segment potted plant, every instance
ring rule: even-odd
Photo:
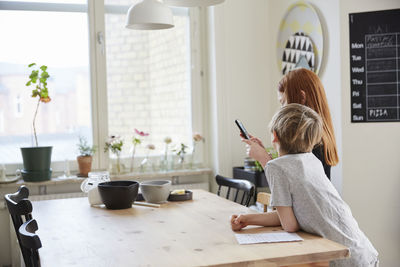
[[[52,148],[51,146],[40,147],[38,144],[36,129],[36,119],[40,103],[47,103],[51,101],[47,86],[47,81],[50,76],[47,71],[47,66],[43,65],[37,69],[33,69],[29,76],[29,80],[26,84],[28,87],[33,85],[32,96],[33,98],[37,98],[37,103],[32,123],[33,127],[35,146],[33,147],[25,147],[21,148],[21,151],[23,159],[23,164],[24,168],[21,172],[22,176],[25,181],[42,181],[51,179],[52,170],[50,169]],[[33,63],[28,66],[30,68],[37,65]]]
[[[82,136],[79,136],[79,143],[77,144],[79,152],[79,156],[77,156],[77,160],[79,168],[79,172],[78,176],[83,177],[88,177],[88,174],[91,170],[93,154],[97,151],[95,146],[90,146],[86,138]]]

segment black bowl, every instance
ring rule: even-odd
[[[139,183],[135,181],[113,181],[109,182],[103,182],[98,185],[98,190],[101,198],[107,209],[124,209],[131,208],[133,203],[135,200],[138,194]]]

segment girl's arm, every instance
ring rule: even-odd
[[[249,225],[268,226],[282,226],[285,231],[290,232],[295,232],[299,230],[299,226],[296,218],[294,215],[292,207],[288,207],[278,206],[276,211],[269,212],[265,213],[255,214],[251,214],[233,215],[231,218],[231,224],[232,230],[237,231]]]

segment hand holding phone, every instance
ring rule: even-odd
[[[240,130],[240,131],[245,138],[246,139],[250,139],[249,135],[247,131],[244,127],[242,123],[238,120],[236,118],[235,122],[238,127]]]

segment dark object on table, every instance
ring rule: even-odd
[[[26,248],[31,251],[31,253],[30,262],[25,266],[32,267],[40,267],[40,260],[39,256],[38,249],[42,247],[41,241],[38,235],[34,233],[38,230],[38,225],[36,221],[37,220],[32,219],[28,221],[27,221],[21,225],[19,229],[20,241],[21,246]]]
[[[192,200],[193,196],[193,195],[192,191],[186,189],[184,194],[170,194],[168,198],[168,201],[181,201]]]
[[[139,183],[135,181],[112,181],[108,182],[103,182],[98,185],[98,190],[101,198],[107,209],[122,209],[131,208],[134,201],[135,201],[138,194]]]
[[[227,199],[229,199],[230,192],[232,188],[236,189],[236,193],[235,195],[234,202],[236,202],[240,191],[244,192],[243,193],[241,201],[237,203],[239,203],[248,207],[250,203],[251,198],[253,197],[255,192],[255,188],[254,184],[246,180],[235,179],[223,177],[224,176],[217,175],[216,177],[216,181],[219,186],[218,188],[217,195],[219,196],[221,192],[221,187],[224,186],[228,187],[226,198]]]
[[[33,266],[40,266],[38,259],[37,249],[41,247],[36,242],[36,253],[22,244],[20,232],[20,228],[24,223],[32,220],[32,203],[28,199],[29,194],[29,190],[26,186],[21,186],[17,192],[12,194],[7,194],[4,196],[10,215],[12,219],[18,241],[20,245],[22,255],[26,266],[30,267]],[[37,236],[36,240],[40,242],[40,240]]]

